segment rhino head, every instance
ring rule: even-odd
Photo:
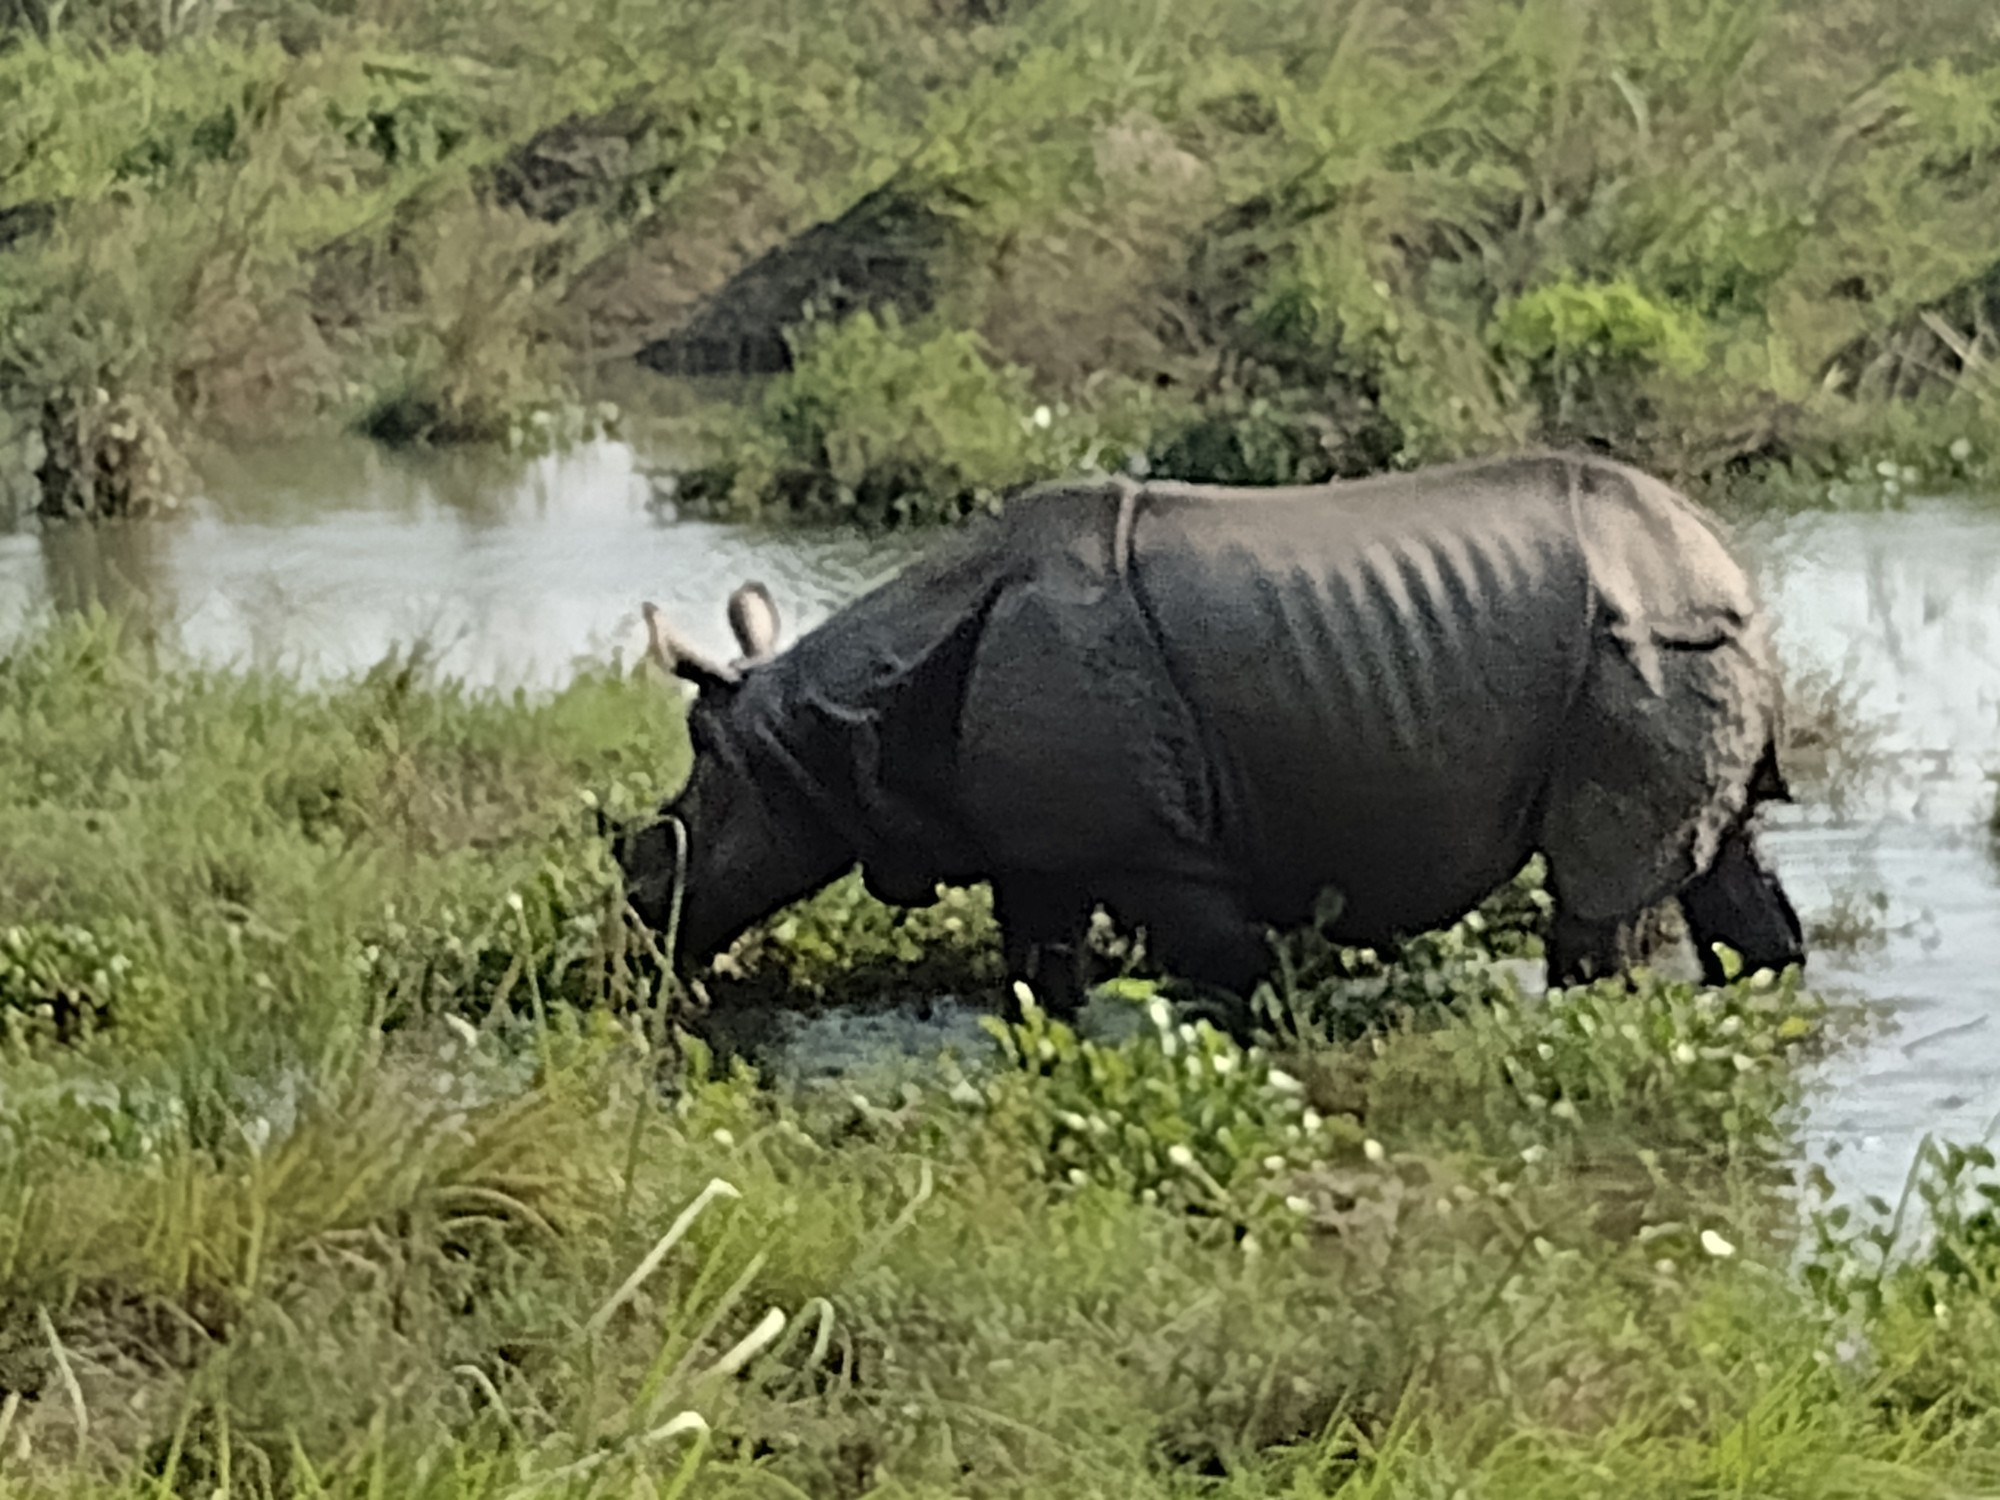
[[[712,661],[673,630],[653,603],[643,606],[651,657],[667,675],[696,688],[686,716],[693,763],[683,790],[661,806],[654,820],[616,833],[611,849],[624,875],[627,899],[644,924],[674,948],[668,957],[691,968],[701,968],[750,924],[832,880],[854,857],[819,814],[809,789],[800,784],[799,762],[785,742],[784,692],[771,673],[780,623],[769,592],[753,581],[737,589],[728,602],[728,620],[743,655],[726,665]]]

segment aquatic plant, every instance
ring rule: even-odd
[[[1284,998],[1298,1016],[1337,1021],[1264,1053],[1151,1011],[1159,987],[1127,975],[1097,1001],[1133,1033],[1084,1035],[1031,1009],[949,1064],[909,1067],[901,1084],[781,1088],[713,1063],[616,910],[595,813],[623,819],[650,807],[682,772],[677,708],[651,684],[593,672],[542,696],[474,694],[405,657],[316,689],[273,674],[203,670],[102,619],[49,625],[0,656],[0,1013],[16,1019],[0,1061],[0,1453],[9,1487],[34,1495],[648,1493],[691,1495],[1432,1493],[1438,1483],[1494,1495],[1836,1492],[1860,1475],[1878,1492],[1968,1490],[1991,1479],[1991,1159],[1972,1146],[1927,1153],[1911,1188],[1928,1217],[1792,1195],[1804,1061],[1841,1040],[1840,1017],[1793,983],[1746,977],[1717,991],[1658,978],[1524,998],[1509,966],[1533,936],[1534,871],[1460,928],[1372,955],[1292,942]],[[759,962],[846,1001],[922,941],[983,951],[979,897],[946,903],[900,934],[848,895],[763,941]],[[64,995],[91,1024],[55,1026]]]

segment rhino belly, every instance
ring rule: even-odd
[[[1458,915],[1518,869],[1530,853],[1532,821],[1589,649],[1590,586],[1564,510],[1535,496],[1425,507],[1418,503],[1356,510],[1312,501],[1274,502],[1270,519],[1181,508],[1142,533],[1146,600],[1174,672],[1209,737],[1231,841],[1268,920],[1293,920],[1326,885],[1340,889],[1347,915],[1339,927],[1360,941],[1433,925]]]

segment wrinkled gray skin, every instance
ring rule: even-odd
[[[1548,454],[1305,488],[1254,490],[1122,481],[1031,490],[775,655],[776,614],[760,587],[739,590],[730,612],[745,659],[725,667],[700,660],[648,609],[658,659],[700,689],[689,715],[695,768],[660,821],[617,840],[632,906],[664,932],[677,880],[673,821],[688,834],[677,957],[703,964],[748,926],[860,863],[872,894],[897,905],[928,904],[938,883],[991,882],[1010,966],[1059,1014],[1078,1000],[1080,935],[1095,904],[1140,929],[1163,966],[1228,998],[1223,1020],[1244,1035],[1248,993],[1273,962],[1266,930],[1306,921],[1326,888],[1343,900],[1333,936],[1367,945],[1454,921],[1541,851],[1552,887],[1551,980],[1565,984],[1621,970],[1646,912],[1677,895],[1711,982],[1721,978],[1712,943],[1728,943],[1752,969],[1804,962],[1798,917],[1753,844],[1756,805],[1787,796],[1774,756],[1781,701],[1767,623],[1743,572],[1693,505],[1642,472],[1598,459]]]

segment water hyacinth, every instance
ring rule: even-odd
[[[1179,1023],[1158,994],[1142,994],[1133,1008],[1143,1019],[1139,1034],[1116,1046],[1087,1040],[1045,1014],[1025,990],[1021,991],[1022,1020],[1010,1024],[988,1016],[983,1023],[1000,1047],[1002,1067],[983,1079],[958,1079],[944,1092],[957,1101],[976,1093],[987,1115],[1030,1138],[1053,1179],[1071,1186],[1087,1181],[1209,1213],[1249,1217],[1283,1208],[1285,1178],[1353,1145],[1307,1104],[1301,1082],[1205,1023]]]

